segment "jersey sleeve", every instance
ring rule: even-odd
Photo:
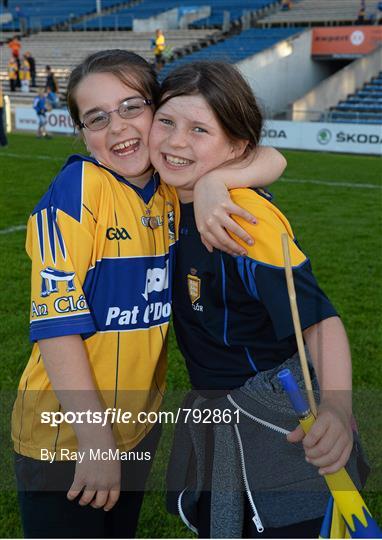
[[[83,289],[83,285],[88,271],[91,266],[94,247],[94,231],[86,212],[82,211],[84,205],[85,179],[83,164],[79,162],[73,164],[62,171],[55,180],[34,211],[28,222],[26,249],[32,263],[31,289],[30,330],[30,341],[74,334],[90,334],[97,331]]]
[[[91,254],[91,240],[89,233],[74,219],[53,207],[50,207],[39,211],[32,216],[28,222],[27,241],[27,251],[32,261],[30,327],[30,341],[75,334],[93,333],[95,328],[82,287],[89,264],[89,258]]]
[[[244,198],[240,197],[233,200],[238,204],[244,207],[256,216],[258,222],[255,226],[238,219],[239,224],[250,233],[255,240],[255,244],[248,249],[248,258],[237,258],[237,267],[241,278],[249,293],[263,304],[272,322],[278,341],[294,335],[294,330],[285,274],[281,237],[283,233],[287,233],[297,301],[301,325],[303,330],[327,318],[338,315],[336,311],[325,294],[320,288],[312,271],[310,261],[302,251],[295,240],[289,223],[284,216],[273,204],[254,193]]]

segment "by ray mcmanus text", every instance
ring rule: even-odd
[[[57,451],[52,451],[46,448],[42,448],[40,451],[40,460],[52,463],[57,460],[60,461],[76,461],[81,464],[86,459],[93,461],[147,461],[151,460],[151,452],[147,451],[124,451],[117,449],[102,449],[92,448],[85,450],[74,450],[63,448]]]

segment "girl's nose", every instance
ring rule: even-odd
[[[187,137],[183,130],[178,129],[174,129],[173,131],[172,129],[169,139],[169,143],[174,147],[181,147],[183,148],[187,146]]]
[[[118,111],[113,111],[110,113],[111,117],[109,126],[112,132],[119,132],[126,128],[128,124],[128,120],[122,118],[118,113]]]

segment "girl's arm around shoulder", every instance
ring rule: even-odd
[[[214,248],[221,249],[233,255],[245,255],[247,246],[253,244],[253,238],[231,218],[232,214],[239,216],[250,223],[256,223],[256,217],[240,206],[234,203],[231,199],[227,190],[242,187],[264,187],[276,181],[282,174],[286,166],[286,160],[278,151],[270,147],[259,147],[241,162],[231,162],[208,173],[197,182],[194,191],[194,205],[196,222],[202,241],[210,252]],[[237,237],[242,239],[244,243],[240,245],[229,236],[227,231],[234,233]]]

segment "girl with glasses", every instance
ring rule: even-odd
[[[71,155],[33,212],[28,222],[27,251],[32,261],[32,285],[30,336],[34,344],[31,356],[21,379],[13,413],[12,428],[20,505],[25,536],[32,537],[132,537],[135,533],[146,480],[160,435],[159,424],[148,421],[147,413],[158,411],[165,387],[167,334],[170,319],[176,243],[178,238],[179,204],[175,189],[165,184],[151,165],[149,153],[149,135],[160,89],[154,71],[146,61],[134,53],[118,50],[95,53],[73,70],[68,83],[67,100],[70,113],[89,151],[89,156]],[[210,248],[213,241],[210,228],[220,221],[214,245],[242,254],[244,249],[225,236],[223,229],[227,224],[244,239],[249,237],[221,208],[249,219],[254,218],[227,200],[224,171],[218,171],[215,192],[210,194],[210,181],[200,188],[201,227],[205,232],[205,243]],[[247,185],[246,181],[256,176],[256,183],[268,183],[278,177],[284,168],[284,160],[276,151],[264,149],[258,156],[253,154],[247,168],[237,169],[234,185]],[[127,413],[122,420],[118,415],[121,411]]]

